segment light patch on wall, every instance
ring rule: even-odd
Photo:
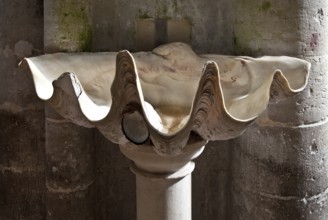
[[[155,48],[155,21],[154,19],[150,19],[146,18],[148,19],[138,19],[136,22],[136,40],[137,50],[142,50],[149,51]]]
[[[171,19],[167,21],[167,38],[168,42],[183,42],[189,44],[190,44],[191,40],[191,27],[190,22],[184,19]]]
[[[191,25],[189,21],[185,19],[158,19],[147,18],[143,19],[136,19],[136,43],[138,51],[149,51],[162,44],[174,42],[181,42],[189,44],[191,43]]]

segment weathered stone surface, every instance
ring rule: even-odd
[[[0,94],[0,125],[1,129],[0,134],[0,219],[6,220],[13,219],[44,219],[45,213],[45,167],[44,163],[45,159],[44,154],[44,122],[43,103],[36,98],[32,82],[26,71],[17,68],[20,59],[24,56],[39,55],[42,51],[43,46],[42,15],[42,1],[36,0],[28,0],[23,2],[22,1],[0,1],[0,8]]]
[[[46,163],[46,206],[48,219],[94,219],[95,213],[94,181],[95,175],[95,148],[93,144],[93,130],[84,128],[76,125],[58,115],[55,111],[46,105],[45,114],[46,118],[45,129],[46,146],[45,151],[47,160]],[[88,0],[81,0],[77,1],[67,0],[56,1],[44,0],[44,44],[45,52],[74,51],[90,51],[92,35],[90,16],[90,5]]]
[[[45,150],[46,156],[46,170],[47,206],[47,218],[52,219],[64,218],[75,219],[85,217],[85,219],[93,219],[94,213],[94,193],[93,189],[94,185],[94,162],[95,152],[93,143],[89,141],[93,139],[93,132],[89,130],[76,125],[64,119],[57,119],[52,115],[56,114],[50,110],[47,110],[46,127],[46,146]]]
[[[136,204],[135,177],[129,168],[130,161],[120,152],[118,145],[112,143],[97,131],[95,131],[96,166],[95,175],[96,173],[95,186],[95,191],[96,197],[95,204],[96,212],[95,219],[136,219]]]
[[[327,219],[327,164],[326,160],[327,154],[327,97],[327,41],[323,34],[328,30],[327,20],[328,2],[322,0],[314,1],[304,0],[295,2],[285,1],[254,1],[249,7],[239,1],[234,2],[239,5],[235,19],[235,48],[237,52],[251,53],[259,55],[268,53],[297,55],[311,62],[312,69],[308,87],[300,94],[269,107],[265,114],[257,121],[257,125],[248,130],[244,135],[236,140],[233,152],[233,162],[232,207],[233,219]]]
[[[192,179],[193,180],[192,189],[193,200],[192,201],[193,219],[202,219],[206,220],[219,219],[230,219],[230,197],[231,169],[231,165],[233,162],[231,159],[232,148],[231,147],[231,140],[229,141],[221,141],[209,142],[206,146],[204,152],[195,160],[196,164]]]
[[[233,205],[233,210],[242,210],[239,212],[235,212],[235,219],[254,219],[257,215],[260,219],[268,215],[272,219],[327,219],[328,178],[325,171],[328,169],[326,144],[328,140],[325,134],[328,127],[328,123],[319,125],[299,128],[295,127],[263,126],[255,126],[246,131],[244,135],[236,141],[236,145],[233,149],[233,179],[232,183]],[[265,144],[259,145],[257,141],[261,139],[265,140]]]
[[[87,188],[79,189],[75,188],[73,189],[69,189],[57,190],[50,193],[48,192],[47,198],[46,200],[47,204],[47,208],[46,219],[80,219],[91,220],[96,219],[94,211],[95,207],[95,202],[91,199],[94,193],[92,186]],[[88,198],[87,200],[83,198]]]
[[[278,0],[280,1],[244,1],[234,0],[233,3],[234,9],[233,36],[233,45],[236,54],[253,55],[293,55],[298,48],[298,36],[293,34],[297,31],[298,17],[294,15],[297,14],[297,6],[296,2]]]
[[[90,51],[91,49],[92,35],[90,3],[90,0],[64,0],[56,1],[44,0],[44,21],[45,25],[44,32],[44,45],[47,53],[53,52],[66,51],[76,52],[77,51]]]
[[[43,109],[37,111],[33,110],[16,113],[0,110],[0,124],[1,128],[5,128],[0,133],[0,213],[1,219],[42,219],[45,214],[45,178],[44,174],[45,170],[44,161],[45,161],[44,152],[44,127],[42,123],[43,119]]]
[[[127,49],[131,51],[136,51],[135,33],[136,29],[135,20],[139,18],[144,19],[148,18],[159,19],[177,19],[181,18],[189,21],[191,25],[191,34],[190,39],[192,47],[199,53],[215,53],[226,54],[231,53],[232,45],[232,28],[230,21],[232,14],[231,1],[224,0],[216,1],[211,0],[201,1],[173,1],[167,0],[159,2],[150,0],[143,0],[132,6],[130,2],[126,0],[120,1],[114,1],[94,0],[92,4],[93,24],[92,22],[93,32],[93,51],[118,51],[123,49]],[[168,42],[160,42],[162,44]]]

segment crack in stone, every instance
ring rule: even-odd
[[[92,181],[86,184],[78,185],[76,187],[72,188],[65,188],[61,187],[55,188],[51,187],[47,182],[46,185],[47,189],[49,192],[56,193],[68,194],[86,190],[92,185],[94,181]]]
[[[11,173],[16,173],[20,174],[24,172],[21,168],[19,168],[11,166],[11,167],[0,165],[0,170],[3,174],[5,171],[13,172]]]
[[[317,201],[317,204],[321,204],[327,200],[328,196],[328,186],[324,191],[320,193],[307,198],[307,201]]]
[[[275,194],[271,194],[257,191],[251,190],[246,190],[249,192],[253,194],[262,196],[270,199],[286,201],[295,201],[302,202],[305,204],[307,204],[309,202],[316,202],[316,203],[321,205],[327,200],[328,196],[328,186],[325,190],[318,194],[311,196],[300,197],[298,196],[283,196]]]
[[[43,104],[35,104],[31,103],[26,106],[22,107],[24,106],[16,105],[18,104],[11,102],[7,101],[1,104],[0,105],[0,110],[4,110],[5,111],[14,113],[18,113],[31,110],[39,110],[43,109]]]
[[[70,123],[72,122],[68,119],[62,118],[64,119],[57,119],[46,117],[46,121],[59,124],[66,123]]]
[[[271,120],[267,118],[258,118],[255,123],[259,126],[264,127],[274,127],[291,128],[295,128],[293,129],[302,128],[307,128],[320,126],[324,125],[328,123],[328,118],[326,118],[323,120],[307,124],[293,125],[295,124],[289,123],[284,123]]]
[[[273,194],[266,193],[262,192],[254,191],[248,191],[254,194],[259,195],[263,197],[264,197],[277,200],[289,201],[294,200],[300,200],[300,201],[304,199],[302,197],[292,196],[284,196]]]
[[[2,173],[7,172],[11,172],[17,174],[21,174],[25,172],[40,172],[44,170],[39,168],[21,167],[9,166],[5,166],[0,164],[0,172]]]

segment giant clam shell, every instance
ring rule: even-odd
[[[233,138],[241,134],[267,107],[270,96],[277,100],[286,96],[292,95],[304,89],[308,79],[310,63],[301,59],[283,56],[277,57],[267,56],[258,58],[215,55],[196,55],[188,45],[181,43],[173,43],[158,47],[150,52],[140,52],[131,54],[127,51],[90,53],[61,53],[44,55],[25,59],[32,73],[37,94],[41,99],[45,100],[63,116],[70,119],[77,124],[88,127],[97,127],[109,140],[123,145],[129,142],[140,144],[151,141],[157,153],[162,154],[177,154],[192,138],[210,140],[221,140]]]

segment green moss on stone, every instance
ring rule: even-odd
[[[266,12],[271,8],[271,3],[267,1],[265,2],[263,2],[260,8],[261,11]]]
[[[79,36],[80,44],[81,51],[87,52],[91,51],[92,47],[92,31],[90,27],[89,29],[87,29],[83,32],[80,33],[80,38]]]
[[[179,9],[178,8],[178,4],[177,0],[174,0],[173,3],[173,9],[174,13],[178,13]]]
[[[90,51],[92,42],[92,30],[91,23],[89,17],[89,0],[59,0],[58,3],[56,13],[57,11],[58,25],[58,34],[57,39],[59,39],[58,45],[62,50],[71,51]]]
[[[150,19],[153,17],[151,16],[150,15],[147,11],[140,10],[139,8],[138,14],[138,18],[141,19]]]
[[[163,9],[162,11],[163,17],[168,17],[168,6],[167,5],[163,3],[163,7],[162,5]]]
[[[166,2],[162,2],[162,4],[158,4],[158,5],[157,9],[156,7],[155,18],[160,18],[167,19],[171,18],[169,11],[169,8],[171,8]]]
[[[254,49],[247,46],[247,43],[251,42],[249,40],[248,42],[249,39],[244,39],[244,35],[242,34],[239,35],[243,37],[242,39],[241,39],[237,37],[235,33],[233,33],[232,44],[233,44],[234,52],[237,55],[254,56],[261,54],[261,48]],[[246,42],[245,41],[245,40],[248,40]]]

